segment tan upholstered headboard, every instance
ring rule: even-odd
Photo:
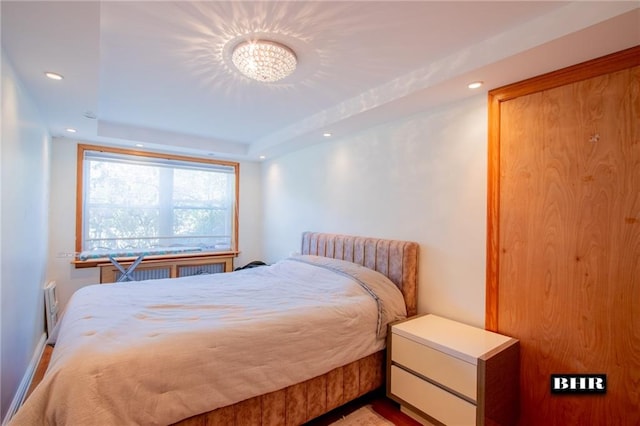
[[[345,260],[356,263],[377,271],[388,277],[403,293],[409,316],[417,314],[417,282],[418,244],[414,242],[395,240],[390,240],[328,233],[303,232],[301,253]]]

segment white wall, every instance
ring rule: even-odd
[[[71,263],[75,250],[76,186],[76,162],[78,141],[62,138],[54,138],[52,145],[51,202],[49,219],[50,230],[48,278],[57,282],[58,296],[62,310],[73,293],[81,287],[99,282],[99,268],[76,268]],[[240,166],[239,234],[239,246],[241,253],[235,260],[235,265],[241,265],[255,259],[262,259],[261,234],[262,204],[260,186],[260,163],[242,162]]]
[[[316,145],[269,161],[263,166],[264,214],[264,243],[267,260],[272,262],[299,250],[300,233],[307,230],[410,240],[420,243],[419,286],[419,313],[435,313],[478,326],[484,326],[487,157],[487,106],[486,93],[470,99],[377,127],[351,137]]]
[[[44,333],[44,315],[43,288],[46,276],[48,227],[47,219],[50,151],[50,137],[34,104],[18,79],[4,52],[2,52],[2,140],[0,153],[1,161],[1,274],[1,353],[1,383],[0,387],[1,405],[1,418],[5,417]]]

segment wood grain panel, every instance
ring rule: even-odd
[[[499,240],[500,230],[499,224],[500,212],[500,153],[501,147],[500,140],[501,104],[509,100],[536,93],[606,74],[634,67],[640,65],[640,46],[636,46],[629,49],[539,76],[490,91],[488,96],[489,108],[488,131],[488,189],[487,220],[487,258],[486,279],[487,283],[486,302],[486,328],[497,332],[498,314],[499,270],[500,256]]]
[[[517,338],[521,341],[521,424],[637,424],[640,420],[640,245],[640,70],[637,65],[630,68],[499,102],[499,118],[492,117],[490,125],[499,135],[498,152],[490,156],[490,178],[499,180],[490,184],[489,192],[498,198],[489,202],[490,220],[488,240],[496,257],[488,259],[487,327]],[[598,397],[551,396],[549,382],[551,373],[606,373],[608,377],[608,394]]]

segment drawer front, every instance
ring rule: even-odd
[[[395,366],[391,366],[391,393],[432,417],[441,422],[447,425],[468,426],[476,424],[476,407],[472,404],[434,385]]]
[[[415,342],[396,334],[392,334],[391,351],[392,362],[399,364],[424,376],[436,382],[454,390],[477,402],[477,366],[456,358],[452,356]]]

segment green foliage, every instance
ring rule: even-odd
[[[106,248],[112,249],[145,248],[176,245],[214,246],[218,244],[230,245],[234,196],[234,174],[196,169],[171,168],[154,165],[122,163],[92,160],[90,164],[86,188],[84,213],[85,241],[83,249]]]

